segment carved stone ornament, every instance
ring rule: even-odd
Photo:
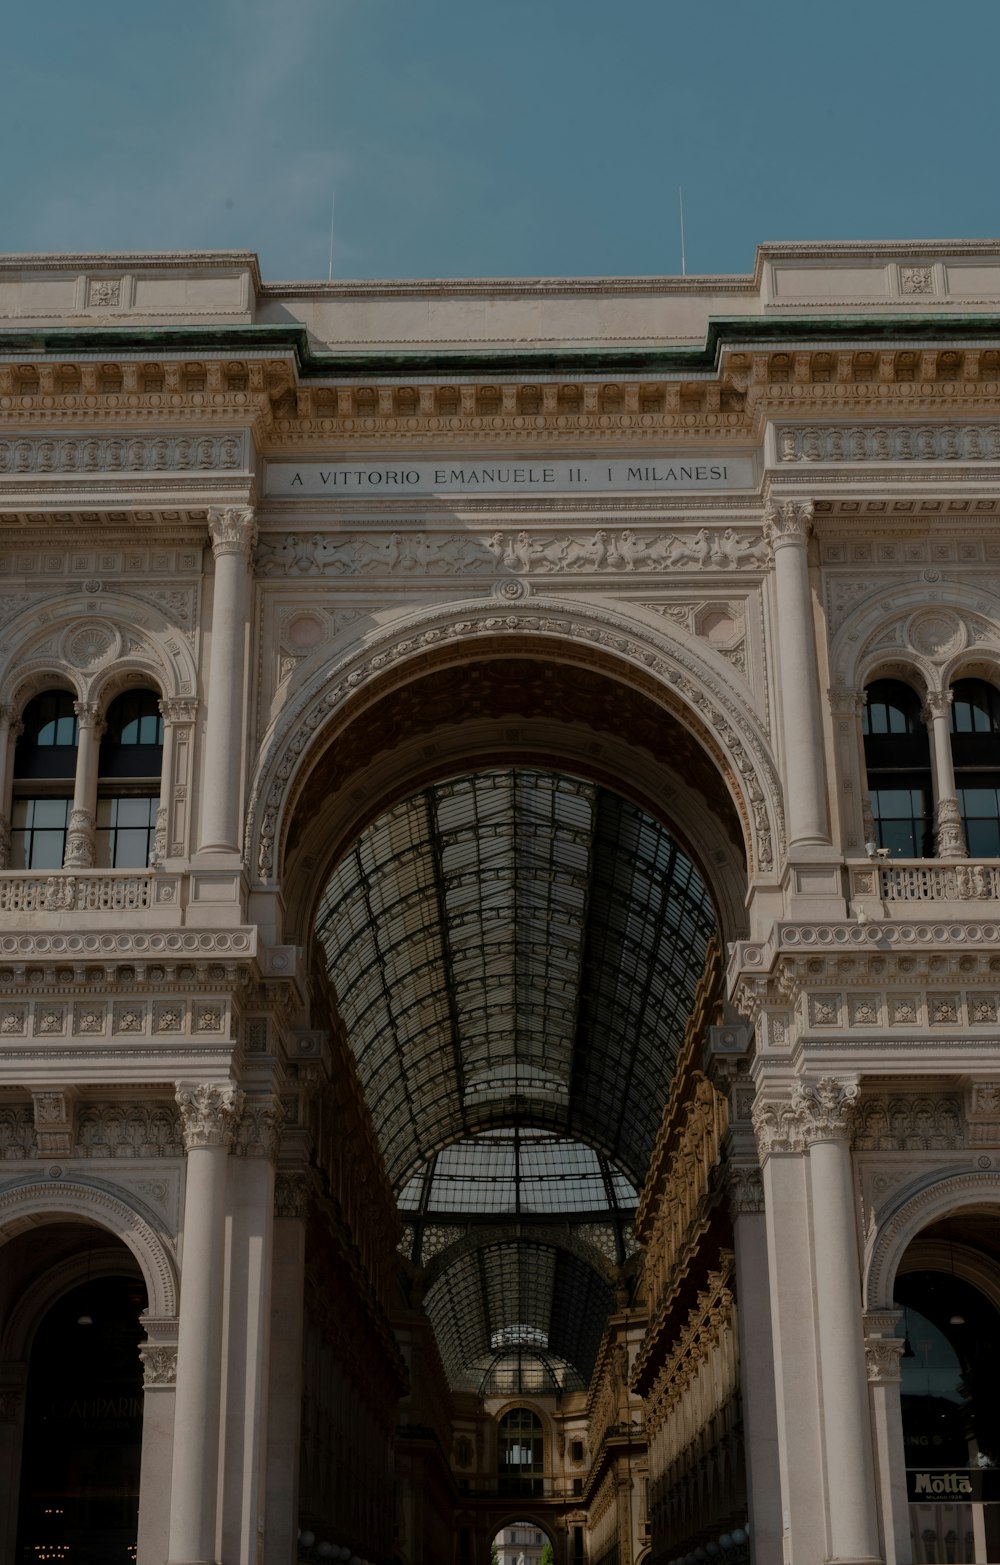
[[[814,1083],[796,1082],[787,1098],[762,1100],[754,1109],[753,1122],[761,1156],[765,1157],[777,1152],[801,1152],[814,1142],[850,1139],[855,1108],[860,1096],[860,1084],[855,1080],[826,1076]]]
[[[176,1100],[180,1110],[185,1147],[187,1151],[213,1147],[229,1147],[232,1143],[243,1107],[244,1094],[232,1084],[203,1084],[192,1086],[177,1084]]]
[[[967,856],[967,849],[961,815],[957,798],[945,796],[938,800],[934,812],[934,833],[936,853],[939,858],[963,858]]]
[[[250,557],[257,543],[257,526],[253,510],[246,507],[212,507],[208,513],[208,527],[213,554],[217,560],[222,555],[232,554]]]
[[[0,1425],[6,1424],[11,1425],[20,1422],[24,1406],[25,1392],[23,1387],[0,1387]]]
[[[193,723],[196,718],[200,702],[194,697],[168,697],[160,700],[158,706],[166,726],[175,725],[180,726]]]
[[[734,1223],[739,1216],[757,1214],[764,1212],[764,1193],[762,1175],[759,1167],[736,1164],[729,1164],[727,1168],[727,1196],[730,1215]]]
[[[274,1214],[276,1218],[302,1220],[306,1217],[311,1191],[311,1186],[307,1175],[300,1172],[289,1172],[279,1171],[275,1177]]]
[[[966,624],[952,611],[944,607],[920,611],[912,617],[907,626],[907,637],[912,648],[919,654],[936,662],[944,661],[966,645],[968,634]]]
[[[908,424],[839,425],[821,427],[779,426],[776,432],[778,458],[781,463],[800,462],[840,463],[957,461],[966,462],[996,462],[1000,456],[1000,424],[954,424],[913,425]]]
[[[899,1381],[901,1377],[900,1363],[905,1344],[903,1339],[866,1338],[865,1350],[867,1377],[870,1382],[881,1383],[890,1383]]]
[[[63,655],[69,664],[84,671],[92,671],[118,657],[121,653],[122,643],[121,634],[114,625],[102,620],[88,620],[71,625],[62,636]]]
[[[244,442],[241,436],[208,437],[204,436],[143,438],[132,435],[128,437],[95,438],[21,439],[15,442],[0,440],[0,474],[32,473],[77,475],[84,478],[93,473],[226,470],[241,469],[244,465]]]
[[[234,1139],[233,1150],[236,1155],[274,1158],[278,1154],[279,1130],[284,1114],[281,1104],[275,1099],[258,1100],[248,1096],[244,1101],[243,1109]]]
[[[616,532],[601,528],[587,535],[553,536],[522,529],[515,534],[497,531],[488,537],[467,533],[434,535],[396,533],[330,537],[319,533],[262,539],[256,554],[256,570],[261,576],[420,576],[430,574],[479,574],[505,571],[520,575],[655,573],[687,568],[727,570],[764,567],[769,561],[770,549],[760,533],[743,533],[729,527],[714,532],[704,527],[692,535],[656,534],[644,535],[629,527]]]
[[[814,506],[813,501],[799,501],[787,499],[780,502],[769,501],[764,512],[764,538],[772,551],[787,546],[805,547],[813,526]]]
[[[139,1355],[143,1365],[143,1383],[144,1389],[173,1387],[176,1382],[177,1360],[177,1350],[176,1346],[144,1345],[139,1347]]]
[[[95,855],[94,833],[95,829],[94,816],[88,811],[74,808],[70,813],[68,824],[64,862],[67,868],[93,868]]]

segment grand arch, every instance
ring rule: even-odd
[[[735,937],[742,926],[746,874],[770,875],[783,846],[783,812],[774,765],[764,728],[711,661],[684,633],[668,634],[607,610],[528,600],[515,613],[497,614],[495,604],[454,605],[428,611],[385,633],[325,672],[316,671],[272,725],[250,790],[245,850],[262,888],[280,882],[299,939],[306,912],[300,874],[315,886],[324,858],[330,862],[377,807],[424,778],[443,775],[484,753],[557,765],[569,763],[634,795],[671,825],[701,860],[715,887],[727,933]],[[519,661],[518,692],[505,704],[501,693],[492,704],[472,674],[506,659]],[[619,721],[604,721],[592,699],[572,705],[573,672],[600,683],[606,703],[619,707]],[[537,701],[534,715],[527,669],[533,661],[543,670],[541,682],[563,679],[557,703]],[[595,727],[609,738],[603,746],[595,743]],[[622,703],[633,708],[622,722]]]

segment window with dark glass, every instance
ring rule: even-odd
[[[921,711],[921,700],[915,689],[900,681],[880,680],[868,686],[862,720],[868,789],[875,826],[877,847],[888,849],[894,857],[930,857],[933,852],[933,799],[929,739]]]
[[[132,690],[116,698],[108,708],[105,732],[101,740],[97,809],[96,862],[104,868],[142,868],[148,865],[153,853],[163,749],[163,723],[157,693],[147,690]]]
[[[540,1497],[543,1492],[543,1430],[540,1418],[528,1408],[515,1408],[503,1416],[498,1425],[498,1468],[499,1490],[502,1495]]]
[[[26,706],[22,718],[22,732],[15,743],[11,829],[11,867],[17,869],[58,869],[62,867],[76,769],[78,726],[72,693],[53,689],[36,697]]]
[[[955,682],[950,716],[951,740],[956,790],[969,855],[976,858],[1000,856],[1000,691],[984,680],[966,679]]]

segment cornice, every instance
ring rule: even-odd
[[[154,326],[143,325],[5,328],[0,331],[0,356],[15,359],[54,357],[60,360],[118,353],[160,355],[179,352],[197,354],[267,352],[293,355],[300,378],[346,380],[395,374],[422,377],[487,374],[491,376],[578,372],[620,376],[630,371],[680,375],[717,369],[723,349],[752,350],[801,341],[812,346],[823,343],[868,347],[873,343],[963,343],[986,338],[991,348],[1000,343],[1000,316],[996,313],[886,313],[880,314],[710,317],[703,345],[652,347],[533,348],[498,344],[490,348],[341,351],[315,347],[305,324],[286,324]]]

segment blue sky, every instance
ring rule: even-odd
[[[771,0],[492,0],[41,0],[6,8],[0,128],[5,155],[0,251],[255,248],[267,279],[326,277],[331,190],[336,189],[335,276],[346,277],[677,273],[680,269],[676,186],[684,184],[688,272],[746,272],[760,241],[1000,235],[997,60],[1000,50],[998,0]]]

